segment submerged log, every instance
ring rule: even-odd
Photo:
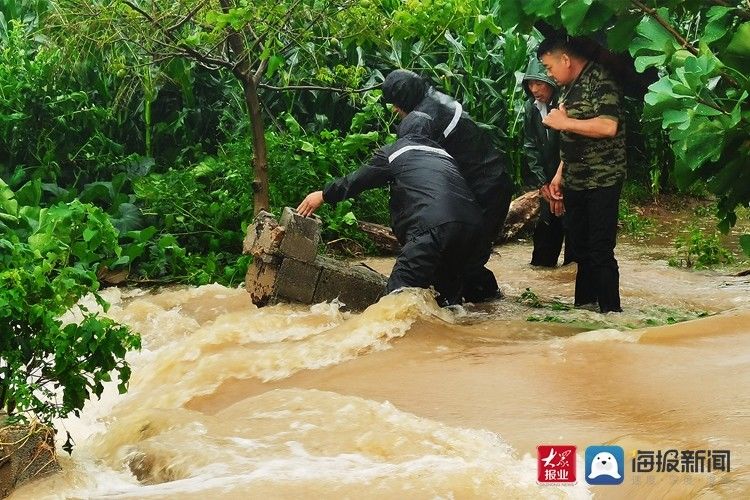
[[[358,225],[359,229],[368,234],[378,249],[385,253],[394,254],[398,252],[400,248],[400,246],[390,227],[370,222],[358,221]]]
[[[510,205],[509,212],[502,230],[494,242],[498,244],[512,240],[533,229],[539,214],[539,192],[535,190],[526,193],[513,200]],[[388,254],[396,254],[401,248],[390,227],[368,222],[358,221],[358,227],[371,237],[376,247],[382,252]]]

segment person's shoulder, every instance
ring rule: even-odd
[[[589,74],[590,78],[601,81],[613,82],[616,83],[615,79],[612,72],[605,66],[598,62],[592,60]]]

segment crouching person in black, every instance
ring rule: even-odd
[[[431,139],[439,143],[455,160],[462,175],[466,181],[482,212],[483,235],[480,244],[481,249],[467,274],[464,298],[471,302],[481,302],[499,298],[501,294],[495,276],[485,265],[490,257],[493,245],[504,223],[515,187],[512,179],[506,170],[504,154],[494,146],[490,134],[471,118],[457,101],[433,88],[417,74],[407,70],[394,70],[386,78],[383,85],[383,97],[386,103],[393,104],[401,118],[414,111],[426,113],[433,119]]]
[[[481,228],[482,214],[471,192],[450,155],[429,138],[432,119],[424,113],[414,112],[404,119],[399,128],[397,141],[376,151],[370,161],[355,171],[326,185],[323,191],[311,192],[297,207],[298,214],[309,216],[325,202],[334,204],[371,188],[390,186],[391,227],[402,247],[387,284],[387,293],[404,287],[436,288],[440,305],[460,304],[465,273],[474,260],[482,237]]]

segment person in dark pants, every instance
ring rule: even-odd
[[[471,302],[487,301],[502,297],[494,274],[484,266],[490,257],[494,242],[503,226],[515,188],[513,181],[506,170],[504,156],[493,144],[488,132],[480,126],[464,112],[461,104],[450,97],[437,91],[416,74],[407,70],[394,70],[386,78],[382,88],[384,101],[393,105],[402,118],[414,111],[425,113],[433,119],[432,139],[439,144],[455,159],[461,174],[466,181],[482,211],[483,238],[480,244],[481,249],[467,274],[464,299]]]
[[[456,164],[449,154],[430,138],[432,120],[427,114],[416,112],[405,118],[399,128],[397,141],[376,151],[370,161],[355,171],[326,185],[323,190],[310,193],[296,209],[303,216],[310,215],[325,202],[334,204],[372,188],[390,186],[391,227],[402,247],[387,283],[387,293],[405,287],[435,288],[438,293],[438,303],[445,305],[460,303],[466,274],[470,263],[474,262],[481,237],[482,214]]]
[[[598,302],[600,312],[621,312],[618,265],[614,255],[617,227],[619,198],[626,171],[625,133],[621,107],[622,94],[619,86],[607,70],[598,63],[588,60],[574,44],[565,39],[550,38],[543,41],[537,50],[537,54],[547,71],[562,87],[559,109],[552,109],[543,120],[544,124],[560,132],[561,163],[549,187],[549,198],[554,212],[563,210],[559,202],[564,199],[569,231],[568,235],[575,249],[578,265],[575,290],[575,306]]]
[[[539,59],[534,58],[530,61],[521,85],[528,97],[524,107],[524,153],[527,161],[528,173],[527,183],[530,187],[539,189],[541,194],[549,189],[549,182],[553,179],[560,161],[559,148],[559,132],[544,125],[542,121],[551,109],[557,106],[558,86],[547,74]],[[547,200],[540,198],[540,213],[533,237],[532,265],[546,267],[556,267],[565,237],[565,228],[564,215],[554,216]],[[565,241],[564,265],[574,261],[570,241]]]

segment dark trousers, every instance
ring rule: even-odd
[[[564,190],[565,209],[569,230],[568,236],[575,249],[578,265],[575,289],[575,305],[598,302],[601,312],[621,311],[619,288],[619,273],[617,261],[614,256],[617,228],[619,200],[622,185],[618,183],[614,186],[579,191]]]
[[[433,285],[438,293],[438,303],[445,305],[460,303],[465,279],[465,274],[469,264],[475,257],[481,236],[481,226],[458,222],[450,222],[435,227],[407,238],[401,249],[389,278],[386,289],[388,293],[402,287],[413,287],[428,288]]]
[[[563,244],[565,241],[565,250],[564,254],[563,265],[567,264],[576,260],[570,239],[566,238],[567,228],[567,223],[564,216],[559,217],[552,214],[548,202],[540,197],[540,212],[539,219],[536,225],[533,237],[533,247],[531,265],[547,267],[556,267]]]
[[[494,242],[505,221],[515,188],[512,178],[506,171],[493,180],[484,179],[474,185],[470,186],[483,213],[482,228],[482,236],[479,249],[474,260],[470,264],[466,276],[466,285],[464,291],[464,298],[470,302],[478,302],[497,297],[499,290],[496,278],[492,272],[485,266],[491,255]]]

